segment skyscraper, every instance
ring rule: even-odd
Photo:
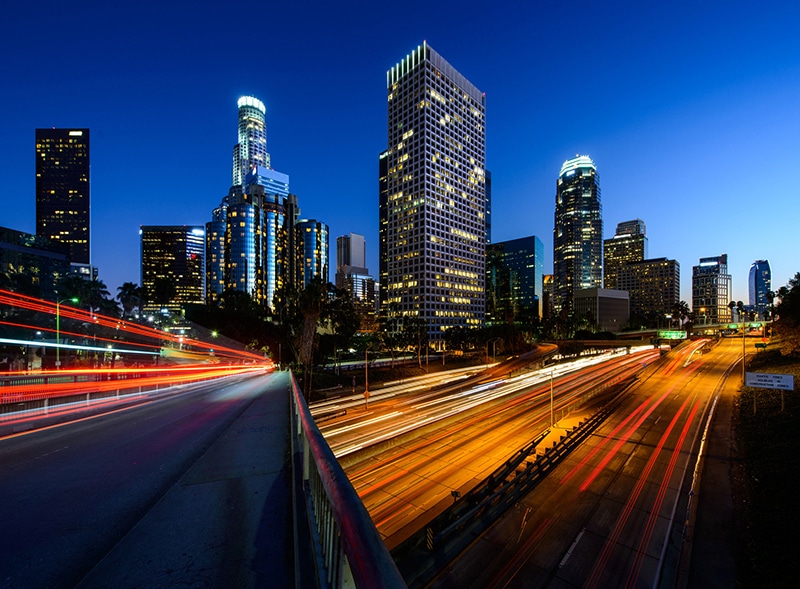
[[[270,155],[267,151],[266,120],[265,116],[266,110],[264,103],[259,99],[249,96],[244,96],[238,99],[238,143],[233,147],[232,186],[243,185],[246,176],[254,167],[261,166],[267,169],[271,167]]]
[[[313,278],[320,278],[324,284],[328,282],[329,266],[329,229],[327,225],[313,219],[299,219],[294,226],[298,237],[298,243],[303,254],[301,266],[299,269],[302,274],[302,281],[300,285],[305,288]]]
[[[714,324],[727,322],[731,321],[732,315],[729,305],[731,294],[731,276],[728,272],[727,265],[727,253],[719,256],[700,258],[699,265],[693,266],[692,279],[692,310],[697,318],[703,317],[703,323]]]
[[[53,129],[36,129],[36,234],[47,238],[67,255],[71,263],[90,265],[90,129]]]
[[[140,230],[141,240],[141,284],[149,294],[149,303],[144,307],[145,312],[153,312],[165,308],[173,312],[179,312],[184,304],[201,304],[205,302],[204,281],[204,256],[205,234],[203,227],[189,226],[142,226]]]
[[[358,234],[351,233],[337,238],[337,263],[335,279],[336,287],[347,291],[352,299],[355,307],[362,319],[362,328],[373,327],[376,313],[376,283],[366,267],[366,245],[364,237]]]
[[[608,289],[624,289],[618,285],[618,273],[621,267],[629,263],[646,260],[648,247],[645,225],[641,219],[618,223],[614,238],[604,240],[604,258],[603,262],[604,282],[604,287]],[[634,313],[633,298],[631,298],[631,313]]]
[[[561,168],[557,182],[554,233],[554,311],[572,315],[572,301],[575,293],[581,289],[602,287],[603,242],[599,177],[594,162],[587,156],[577,156],[564,162]]]
[[[480,326],[484,319],[486,218],[485,167],[485,95],[429,46],[425,42],[387,72],[388,116],[388,150],[381,155],[381,165],[385,167],[385,182],[381,187],[381,281],[383,311],[391,316],[421,318],[427,326],[429,337],[434,343],[443,339],[443,331],[452,326]]]
[[[504,324],[510,321],[523,323],[523,329],[529,328],[533,320],[541,316],[543,253],[543,246],[541,241],[536,235],[522,238],[495,243],[487,246],[487,285],[486,318],[487,324]]]
[[[749,297],[749,306],[757,313],[761,315],[768,308],[769,304],[768,294],[771,289],[771,269],[768,260],[757,260],[751,264],[749,275],[748,283]]]

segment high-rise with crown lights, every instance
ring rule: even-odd
[[[587,156],[577,156],[564,162],[559,173],[557,185],[554,230],[554,311],[571,315],[573,310],[572,303],[574,295],[579,290],[590,288],[599,288],[603,286],[603,275],[602,271],[603,255],[602,226],[599,176],[594,162]]]
[[[388,124],[388,148],[381,156],[380,217],[381,245],[381,301],[384,313],[390,316],[421,318],[427,326],[430,339],[435,343],[442,340],[444,330],[454,326],[478,327],[483,323],[485,308],[486,195],[485,190],[485,95],[427,44],[423,43],[387,72]]]
[[[751,265],[749,272],[748,282],[749,298],[749,305],[755,313],[762,314],[768,308],[769,304],[768,294],[771,289],[771,268],[768,260],[756,260]]]
[[[232,186],[242,185],[248,173],[257,166],[267,168],[271,167],[270,155],[267,151],[266,108],[262,101],[252,96],[244,96],[238,99],[238,143],[233,147]]]
[[[47,238],[67,255],[69,262],[90,265],[90,129],[53,129],[36,129],[36,234]]]

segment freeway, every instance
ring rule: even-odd
[[[0,587],[75,587],[132,530],[198,460],[254,402],[267,386],[262,373],[254,378],[233,377],[184,387],[174,394],[104,414],[0,438],[0,546]]]
[[[584,361],[508,377],[468,387],[456,381],[443,388],[409,387],[410,394],[391,396],[362,409],[325,421],[320,428],[363,501],[388,547],[392,549],[420,528],[453,501],[453,492],[463,494],[488,475],[509,456],[550,425],[551,416],[563,415],[585,402],[585,397],[605,387],[613,387],[628,379],[658,357],[658,350],[649,348],[629,354],[608,354]]]
[[[685,583],[690,555],[685,551],[686,522],[690,521],[695,474],[701,472],[698,451],[717,398],[742,353],[738,342],[724,339],[710,351],[700,348],[703,342],[693,342],[672,353],[633,388],[613,415],[533,490],[473,542],[428,587],[490,586],[495,587],[645,587],[674,586]]]

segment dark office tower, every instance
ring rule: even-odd
[[[707,324],[715,324],[729,322],[732,316],[729,306],[731,291],[731,278],[727,268],[727,253],[714,257],[700,258],[699,265],[693,266],[692,281],[692,310],[696,318],[704,317]]]
[[[757,313],[763,316],[763,312],[768,308],[769,304],[768,294],[771,289],[771,270],[768,260],[756,260],[750,267],[748,283],[749,291],[749,306]]]
[[[640,325],[656,328],[669,325],[665,320],[665,316],[672,313],[673,306],[680,301],[680,264],[675,260],[664,258],[646,260],[629,262],[619,267],[616,278],[618,290],[628,291],[629,295],[631,320],[636,322]]]
[[[535,319],[541,317],[540,303],[542,295],[543,246],[540,239],[534,235],[528,237],[487,245],[487,265],[486,321],[487,325],[518,324],[524,331],[529,330]]]
[[[556,313],[563,313],[570,317],[573,310],[572,301],[575,293],[582,289],[602,287],[603,242],[599,177],[594,162],[587,156],[577,156],[562,165],[557,183],[554,231],[554,309]]]
[[[204,257],[205,235],[203,227],[187,226],[141,226],[141,283],[149,295],[149,300],[143,309],[146,313],[159,311],[166,308],[173,312],[180,312],[185,304],[201,304],[205,303],[204,280]]]
[[[425,42],[387,72],[388,116],[388,153],[386,157],[386,187],[385,210],[381,212],[381,223],[385,223],[385,250],[381,252],[384,257],[386,280],[382,283],[384,310],[390,317],[420,318],[427,327],[430,340],[435,346],[443,340],[443,331],[454,326],[480,327],[483,323],[485,308],[485,246],[486,242],[485,191],[485,95],[430,47]]]
[[[554,288],[554,276],[551,274],[544,274],[542,277],[542,296],[541,301],[542,317],[546,319],[552,317],[554,312],[553,306]]]
[[[263,102],[256,98],[249,96],[243,96],[238,101],[238,143],[233,147],[232,186],[242,185],[247,174],[254,168],[260,166],[266,168],[271,168],[270,156],[267,150],[266,123],[265,114],[266,110]]]
[[[618,286],[618,273],[621,267],[629,263],[642,261],[647,258],[648,245],[644,221],[640,219],[623,222],[617,225],[615,237],[604,241],[604,259],[603,263],[604,285],[606,289],[625,289]],[[631,298],[631,311],[633,314],[633,298]]]
[[[62,249],[72,263],[90,265],[90,129],[53,129],[36,129],[36,233]]]
[[[212,221],[206,223],[206,297],[208,303],[218,303],[225,288],[225,238],[228,198],[226,195],[218,207],[212,211]]]
[[[378,188],[379,200],[379,258],[378,281],[379,310],[384,309],[388,312],[387,294],[388,272],[389,263],[387,238],[388,232],[388,164],[389,150],[385,150],[379,156],[379,184]]]
[[[313,278],[320,278],[324,284],[328,282],[329,264],[329,230],[327,225],[312,219],[300,219],[295,225],[299,245],[302,252],[302,265],[300,269],[302,273],[302,286],[306,287]]]
[[[18,293],[54,301],[58,298],[55,287],[60,279],[70,274],[70,264],[65,254],[53,247],[49,240],[43,237],[3,227],[0,227],[0,273],[4,273],[11,282],[10,289]]]

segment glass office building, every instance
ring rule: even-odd
[[[608,289],[618,289],[626,290],[618,285],[618,275],[620,268],[626,264],[646,260],[648,255],[648,244],[645,225],[641,219],[622,222],[617,225],[615,236],[604,241],[603,261],[604,287]]]
[[[692,279],[692,310],[696,318],[704,317],[704,323],[711,324],[725,323],[732,321],[732,313],[729,306],[732,294],[732,280],[727,268],[727,253],[719,256],[700,258],[699,265],[693,266]]]
[[[486,323],[490,325],[495,324],[504,324],[510,321],[523,324],[523,328],[529,327],[534,318],[541,318],[541,312],[543,265],[543,244],[536,235],[522,238],[500,242],[487,246],[486,279],[487,288],[486,301]]]
[[[313,278],[320,277],[324,284],[328,282],[329,270],[329,229],[327,225],[312,219],[299,219],[295,225],[297,240],[302,252],[302,263],[300,269],[302,276],[302,286],[306,287]]]
[[[748,284],[749,296],[749,305],[752,310],[763,316],[763,312],[769,307],[769,301],[768,294],[771,289],[771,268],[768,260],[756,260],[751,265],[749,272]]]
[[[148,301],[144,308],[145,313],[160,311],[165,308],[172,312],[180,312],[185,304],[202,304],[205,300],[204,267],[205,232],[203,227],[193,226],[140,226],[141,246],[141,284],[148,294]],[[175,287],[168,300],[162,299],[164,280]]]

